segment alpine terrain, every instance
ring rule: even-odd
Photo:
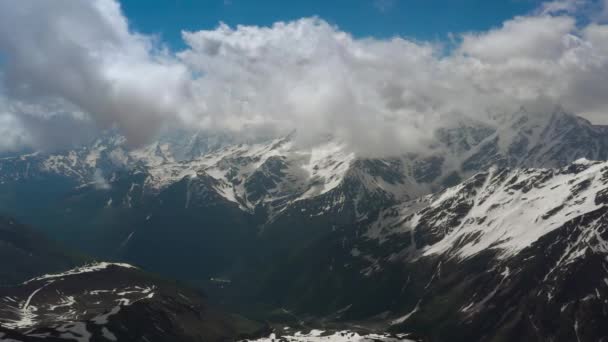
[[[170,134],[149,145],[130,150],[122,137],[111,131],[86,147],[60,152],[39,152],[0,159],[1,201],[4,212],[54,235],[57,239],[97,258],[119,260],[203,288],[213,302],[255,318],[273,322],[277,336],[298,341],[290,331],[297,331],[308,340],[345,334],[362,337],[371,332],[398,334],[385,337],[446,341],[574,340],[594,342],[608,336],[604,322],[608,308],[608,274],[605,212],[608,194],[608,135],[608,129],[560,110],[535,116],[524,110],[479,121],[464,118],[435,131],[434,143],[421,152],[377,159],[351,151],[346,144],[330,136],[316,145],[300,145],[296,133],[275,139],[247,143],[205,132]],[[97,264],[61,275],[40,277],[6,290],[3,324],[15,335],[55,337],[67,334],[99,336],[131,336],[106,314],[116,306],[131,316],[151,312],[184,312],[185,328],[173,319],[159,317],[157,332],[146,332],[155,326],[136,327],[160,340],[173,336],[206,336],[186,310],[202,300],[170,285],[156,283],[137,269],[119,264]],[[93,288],[88,282],[98,278],[117,279]],[[212,336],[235,336],[236,328],[226,328]],[[94,323],[107,315],[109,326]],[[222,316],[210,320],[225,327]],[[61,322],[77,322],[66,328]],[[95,310],[99,296],[104,298]]]

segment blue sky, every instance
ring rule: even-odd
[[[184,47],[180,34],[181,30],[188,30],[192,31],[215,28],[221,21],[233,26],[239,24],[268,26],[277,21],[288,21],[304,17],[317,16],[358,37],[368,37],[384,38],[398,35],[418,40],[445,40],[450,32],[480,31],[500,26],[502,22],[515,16],[529,13],[539,5],[540,1],[530,0],[330,0],[285,1],[278,0],[120,0],[122,7],[134,30],[145,33],[160,35],[161,39],[172,48],[178,50]]]

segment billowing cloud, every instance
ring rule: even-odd
[[[460,52],[484,62],[499,64],[516,60],[548,60],[559,57],[566,47],[563,39],[568,39],[575,26],[575,19],[568,17],[538,16],[540,17],[518,17],[504,23],[502,27],[478,34],[465,34],[460,48]]]
[[[165,51],[159,49],[153,38],[132,33],[118,3],[110,0],[75,1],[69,0],[46,1],[28,0],[18,1],[0,0],[0,49],[3,60],[4,77],[8,92],[13,96],[33,101],[43,98],[65,100],[91,115],[93,120],[106,127],[116,124],[136,143],[144,140],[156,131],[163,121],[172,117],[186,95],[190,77],[188,70]]]
[[[579,9],[585,5],[585,0],[556,0],[552,1],[549,1],[542,3],[538,11],[538,13],[542,15],[563,14],[569,14],[576,13]]]
[[[29,138],[26,131],[22,126],[15,116],[3,113],[0,116],[0,145],[1,147],[0,152],[9,152],[16,151],[30,145]]]
[[[60,103],[66,109],[53,111],[62,116],[104,127],[115,125],[134,143],[145,141],[164,126],[173,125],[227,131],[247,137],[269,136],[296,130],[301,143],[310,143],[329,134],[339,137],[360,153],[394,153],[417,150],[428,143],[433,129],[464,116],[483,118],[490,112],[511,112],[523,105],[548,110],[558,105],[599,122],[607,123],[608,99],[608,26],[598,19],[589,19],[583,27],[572,14],[581,6],[580,1],[552,1],[528,16],[516,17],[487,32],[470,32],[457,35],[457,45],[448,49],[436,44],[397,38],[388,39],[356,38],[319,18],[305,18],[290,22],[279,22],[269,27],[219,25],[216,29],[182,33],[188,48],[177,53],[168,52],[156,39],[133,32],[115,0],[74,1],[62,0],[47,2],[24,0],[17,3],[0,0],[0,50],[3,54],[7,102],[43,104]],[[33,114],[24,115],[19,106],[0,106],[0,112],[20,125],[20,136],[39,136],[30,129]],[[19,139],[11,137],[14,146]]]
[[[357,148],[376,146],[381,149],[391,146],[415,145],[428,135],[415,127],[431,123],[432,104],[427,101],[426,87],[431,76],[428,72],[435,60],[435,48],[427,44],[417,44],[398,38],[386,41],[368,39],[358,40],[317,18],[309,18],[287,23],[278,23],[269,28],[240,26],[234,29],[222,24],[215,30],[184,33],[184,38],[191,48],[179,54],[183,62],[203,76],[195,81],[198,104],[196,108],[203,108],[211,115],[206,116],[215,127],[225,127],[237,131],[286,131],[297,129],[299,138],[308,142],[326,134],[337,135]],[[224,113],[217,117],[211,113]]]
[[[320,133],[338,134],[359,151],[379,152],[371,149],[380,149],[389,153],[395,150],[414,149],[425,143],[431,129],[464,115],[481,118],[489,111],[511,112],[523,105],[550,110],[560,105],[573,112],[601,120],[608,107],[608,101],[599,93],[606,93],[606,83],[600,80],[607,76],[608,56],[603,47],[607,41],[602,34],[606,26],[594,24],[581,31],[573,18],[566,16],[537,15],[513,18],[500,27],[484,32],[462,34],[460,45],[448,55],[443,54],[441,46],[395,38],[387,40],[357,39],[319,19],[311,18],[265,27],[240,26],[233,29],[223,24],[214,30],[184,33],[184,39],[191,47],[179,55],[184,63],[204,76],[197,80],[200,108],[213,104],[211,111],[225,114],[218,117],[208,116],[219,127],[231,127],[238,131],[257,127],[298,128],[313,138]]]

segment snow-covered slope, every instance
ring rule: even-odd
[[[496,250],[499,258],[507,258],[517,254],[547,234],[563,226],[566,222],[604,207],[607,203],[608,185],[608,163],[581,159],[566,167],[559,169],[494,169],[474,176],[461,184],[433,195],[386,210],[377,221],[371,224],[365,236],[385,242],[392,235],[410,234],[421,256],[448,254],[462,259],[490,250]],[[598,238],[597,229],[601,228],[591,224],[584,238],[573,245],[568,258],[582,256],[587,248],[597,252],[608,253],[608,243]]]
[[[0,289],[0,341],[82,341],[219,341],[239,339],[238,319],[209,309],[199,293],[149,275],[130,265],[103,262],[91,264],[60,273],[40,276],[17,286]],[[243,331],[249,335],[256,331]]]

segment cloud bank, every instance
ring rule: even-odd
[[[188,68],[159,47],[154,38],[137,34],[129,31],[127,21],[121,11],[118,3],[112,0],[75,1],[69,0],[39,1],[35,0],[14,1],[0,0],[0,55],[3,59],[2,67],[4,75],[6,101],[21,104],[35,103],[41,107],[40,116],[48,116],[47,105],[64,101],[66,115],[80,109],[101,127],[116,125],[135,143],[142,142],[167,120],[174,116],[187,95],[190,78]]]
[[[523,105],[549,110],[557,105],[599,123],[608,123],[608,44],[607,5],[576,0],[546,2],[534,13],[512,19],[486,32],[455,33],[456,40],[449,46],[397,37],[390,39],[356,38],[319,18],[304,18],[290,22],[279,22],[269,27],[219,25],[216,29],[182,33],[188,49],[174,53],[164,48],[157,38],[133,32],[115,0],[72,1],[0,0],[0,68],[5,87],[0,89],[0,149],[13,149],[28,144],[36,147],[55,144],[63,134],[40,133],[41,123],[61,122],[48,130],[62,130],[76,123],[89,127],[118,127],[133,145],[145,142],[165,127],[183,127],[225,131],[252,138],[283,133],[296,129],[301,143],[311,143],[328,134],[341,138],[361,153],[395,153],[416,150],[428,142],[430,130],[463,117],[483,118],[489,113],[511,112]]]

